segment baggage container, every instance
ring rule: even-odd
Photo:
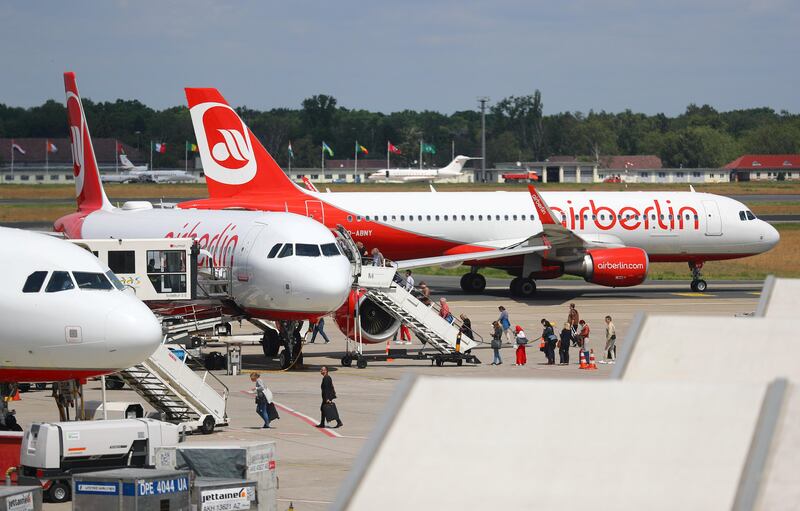
[[[254,510],[258,508],[258,494],[255,482],[237,479],[197,477],[191,491],[191,499],[192,509],[199,511],[227,511]]]
[[[42,488],[39,486],[0,486],[0,510],[5,511],[41,511],[42,507]]]
[[[73,477],[73,511],[190,511],[190,485],[191,473],[186,471],[128,468],[105,471],[82,473]]]

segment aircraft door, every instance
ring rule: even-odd
[[[237,254],[239,261],[236,270],[236,277],[239,282],[248,282],[252,276],[252,272],[250,266],[251,257],[258,257],[251,254],[253,245],[258,236],[263,230],[265,225],[261,224],[257,224],[252,226],[245,237],[244,243],[241,248],[239,254]],[[267,257],[265,253],[263,257]]]
[[[706,228],[705,234],[708,236],[718,236],[722,235],[721,217],[718,205],[715,201],[702,201],[706,216],[705,220]]]
[[[325,223],[324,214],[324,207],[322,201],[305,200],[306,211],[306,215],[310,218],[312,218],[323,224]]]

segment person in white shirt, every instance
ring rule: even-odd
[[[415,284],[414,278],[412,276],[412,271],[410,270],[406,270],[405,275],[406,275],[405,282],[405,289],[411,292],[414,288]]]
[[[615,364],[616,354],[616,335],[615,326],[610,315],[605,317],[606,329],[605,360],[600,362],[602,363]]]

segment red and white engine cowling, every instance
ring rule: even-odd
[[[583,277],[587,282],[610,287],[627,287],[639,285],[646,279],[649,265],[649,259],[647,254],[643,249],[632,247],[615,248],[588,250],[583,259],[564,263],[564,273]]]
[[[392,338],[400,327],[400,321],[386,312],[366,295],[366,291],[361,289],[351,291],[346,301],[335,313],[334,318],[341,332],[350,339],[355,339],[355,327],[356,307],[358,307],[361,329],[361,337],[363,342],[368,344],[383,343]]]

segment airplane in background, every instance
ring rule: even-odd
[[[368,180],[372,181],[395,182],[412,182],[427,181],[431,182],[444,179],[455,178],[461,176],[464,164],[470,160],[482,158],[469,157],[460,155],[454,158],[447,166],[437,169],[401,169],[397,168],[389,169],[383,169],[376,171],[368,176]]]
[[[477,272],[482,267],[499,267],[515,277],[510,284],[511,294],[526,297],[534,295],[537,279],[553,279],[566,274],[580,276],[589,282],[612,287],[636,286],[645,280],[650,262],[687,262],[692,275],[691,289],[702,292],[708,288],[700,273],[705,261],[741,258],[767,252],[779,242],[779,234],[771,225],[756,218],[744,204],[724,196],[694,192],[552,192],[539,194],[532,188],[527,192],[366,192],[319,193],[298,187],[289,179],[216,89],[185,89],[210,197],[179,203],[180,208],[272,210],[296,212],[316,218],[329,227],[342,225],[369,250],[377,246],[388,259],[421,258],[539,244],[548,250],[509,257],[464,261],[472,269],[460,279],[463,290],[478,293],[485,288],[486,279]],[[247,137],[249,153],[223,151],[221,131],[237,140]]]
[[[72,239],[89,238],[195,238],[217,267],[230,267],[233,277],[230,307],[248,319],[280,321],[292,321],[317,318],[337,309],[346,300],[352,284],[352,269],[331,231],[312,219],[288,212],[220,211],[168,209],[156,209],[148,202],[138,201],[126,203],[119,209],[111,205],[101,184],[91,138],[73,72],[64,73],[67,109],[73,156],[78,210],[57,220],[53,228]],[[265,332],[270,340],[270,356],[276,356],[280,344],[275,331]],[[281,359],[290,361],[294,347]]]
[[[137,166],[132,163],[125,154],[120,154],[119,159],[123,172],[112,174],[101,174],[101,183],[125,183],[142,182],[165,183],[197,182],[196,178],[185,171],[177,170],[148,170],[148,164]]]
[[[4,284],[0,288],[0,311],[2,355],[0,359],[0,383],[8,384],[80,380],[111,373],[141,363],[157,349],[162,339],[161,326],[151,311],[132,293],[127,292],[111,271],[89,252],[72,244],[45,234],[0,227],[0,245],[7,248],[0,252],[0,264],[4,269]],[[4,398],[16,390],[13,385],[0,385],[4,392],[0,399],[0,422],[5,422],[7,411]]]

